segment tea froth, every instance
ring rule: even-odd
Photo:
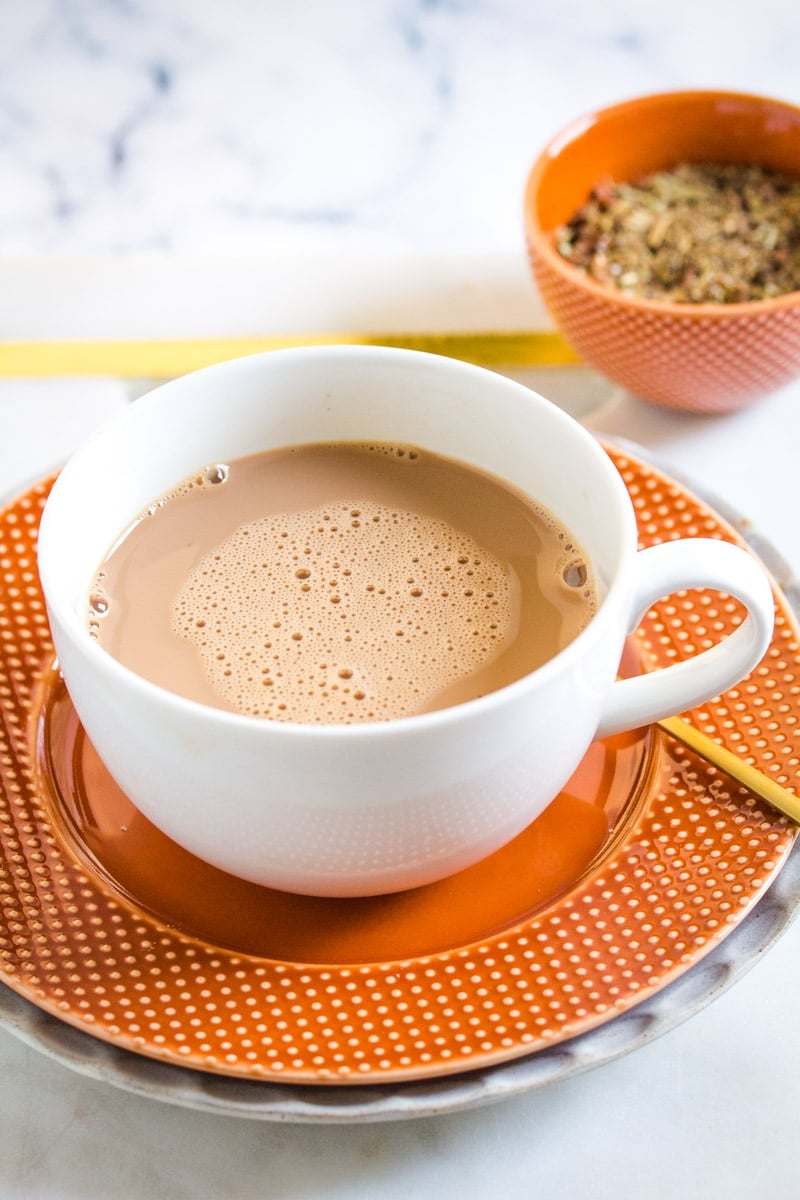
[[[373,720],[406,715],[428,706],[437,694],[490,662],[514,632],[519,612],[507,566],[468,535],[436,518],[359,499],[355,502],[269,516],[245,525],[203,558],[178,593],[173,610],[174,632],[196,646],[213,687],[232,706],[251,715],[314,722]]]

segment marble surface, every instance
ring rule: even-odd
[[[646,91],[699,85],[763,91],[800,104],[800,11],[793,0],[766,0],[747,6],[700,0],[541,3],[537,0],[338,0],[280,4],[275,0],[0,0],[0,376],[3,340],[178,336],[333,330],[525,328],[547,323],[526,271],[521,227],[521,191],[529,164],[547,136],[584,110]],[[793,1200],[800,1192],[800,1165],[790,1119],[800,1103],[800,1046],[795,999],[800,989],[800,926],[795,925],[748,975],[690,1020],[633,1054],[535,1093],[475,1111],[376,1126],[278,1126],[199,1113],[149,1101],[69,1071],[0,1030],[0,1196],[14,1200],[173,1200],[439,1197],[692,1200]],[[800,530],[792,497],[800,435],[800,383],[733,417],[692,417],[647,406],[584,369],[517,372],[607,437],[633,439],[747,515],[800,574]],[[0,492],[46,471],[147,384],[114,378],[12,379],[0,378]]]
[[[168,0],[4,0],[0,74],[0,251],[7,255],[111,253],[301,250],[501,250],[520,246],[520,190],[531,159],[548,135],[581,111],[641,92],[689,86],[726,86],[798,99],[795,38],[800,20],[792,0],[763,0],[757,5],[726,5],[716,0],[674,0],[668,6],[611,0],[600,5],[574,0],[548,5],[539,0],[303,0],[291,5],[272,0]]]

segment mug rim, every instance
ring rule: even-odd
[[[133,691],[140,700],[221,729],[227,728],[262,737],[350,740],[398,736],[425,728],[436,729],[459,718],[480,714],[514,702],[522,694],[542,686],[582,656],[584,646],[599,635],[602,615],[614,608],[630,574],[637,547],[636,518],[624,482],[599,441],[577,421],[545,397],[513,379],[473,364],[427,352],[393,347],[320,345],[283,349],[242,356],[200,368],[154,388],[103,427],[70,456],[56,480],[44,506],[37,548],[39,573],[49,615],[80,654],[107,682]],[[61,518],[59,503],[62,490],[68,497],[84,461],[129,422],[145,420],[165,389],[190,387],[196,378],[220,375],[267,360],[302,361],[328,357],[357,361],[421,360],[434,370],[483,376],[510,390],[525,392],[536,404],[543,404],[595,455],[608,484],[608,495],[616,495],[621,553],[619,565],[605,588],[596,611],[578,635],[544,663],[502,687],[475,698],[430,711],[385,719],[352,723],[282,721],[226,710],[179,694],[153,682],[119,661],[87,633],[77,610],[74,597],[61,594],[49,562],[49,550],[56,533],[53,528]]]

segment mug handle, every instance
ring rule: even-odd
[[[744,622],[718,644],[684,661],[647,674],[615,682],[606,700],[596,736],[602,738],[643,726],[706,702],[743,679],[759,663],[771,641],[775,608],[771,586],[767,574],[750,553],[731,543],[715,539],[687,538],[652,546],[636,554],[635,567],[637,574],[631,604],[631,621],[628,632],[633,632],[652,605],[669,594],[689,588],[712,588],[731,595],[743,603],[748,611]]]

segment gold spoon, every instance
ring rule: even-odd
[[[695,728],[680,717],[672,716],[655,723],[670,736],[688,747],[796,823],[800,824],[800,799],[729,750]]]

